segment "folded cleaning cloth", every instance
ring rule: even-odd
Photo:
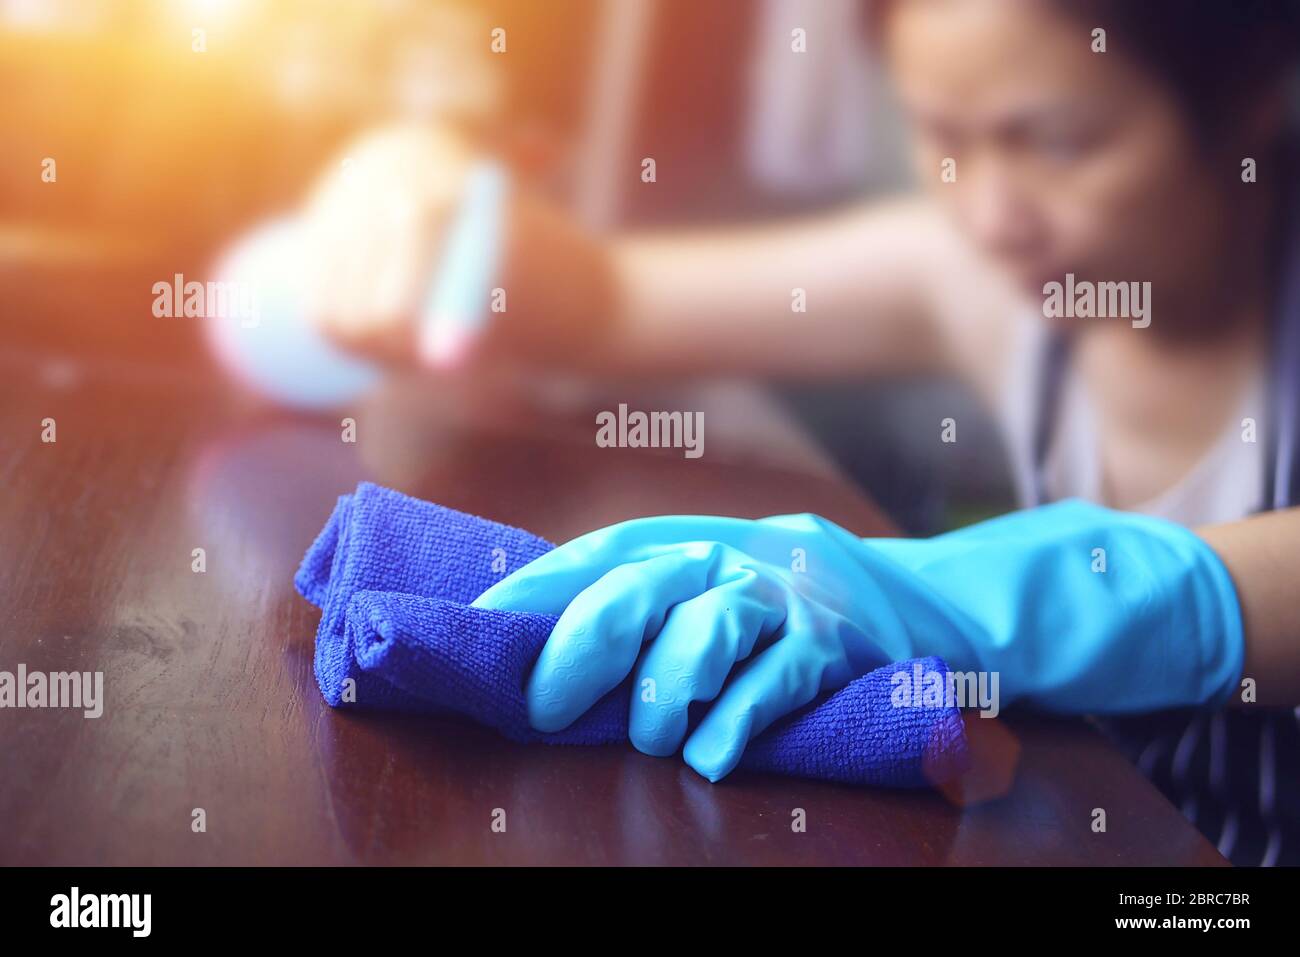
[[[344,495],[303,561],[294,581],[302,596],[322,609],[315,650],[315,673],[323,695],[330,706],[458,713],[494,728],[513,741],[592,745],[626,741],[631,683],[615,688],[569,728],[556,733],[537,733],[528,723],[524,693],[527,677],[557,619],[550,616],[473,608],[468,604],[506,573],[549,551],[554,546],[530,533],[420,500],[365,482],[352,495]],[[922,658],[882,668],[862,677],[800,713],[778,722],[749,744],[741,766],[752,769],[849,783],[898,787],[921,786],[948,779],[968,767],[968,755],[961,717],[957,707],[891,703],[895,673],[913,674],[913,664],[947,675],[947,665],[939,658]]]

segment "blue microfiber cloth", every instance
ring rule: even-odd
[[[591,745],[627,741],[630,683],[614,689],[569,728],[553,734],[538,733],[528,724],[524,694],[527,675],[557,620],[551,616],[473,608],[469,603],[502,577],[554,547],[530,533],[420,500],[364,482],[354,494],[342,496],[326,525],[306,554],[294,581],[301,595],[322,609],[315,650],[315,673],[323,695],[331,706],[461,714],[493,728],[514,741]],[[961,715],[955,706],[892,705],[893,674],[912,671],[912,660],[866,674],[813,706],[770,727],[747,746],[743,768],[857,784],[904,787],[937,783],[965,770],[969,762]],[[923,658],[921,668],[946,674],[949,669],[940,658]]]

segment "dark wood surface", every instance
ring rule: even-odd
[[[935,793],[867,790],[739,772],[712,786],[676,759],[651,759],[627,747],[559,749],[515,746],[480,728],[452,721],[330,711],[311,676],[312,644],[318,613],[292,590],[291,573],[340,492],[367,478],[560,540],[613,521],[658,511],[749,515],[816,510],[863,535],[888,532],[888,522],[850,486],[823,471],[740,464],[723,454],[691,462],[672,454],[596,449],[588,427],[483,422],[454,403],[404,398],[359,409],[357,444],[342,443],[337,416],[321,419],[272,412],[183,374],[143,375],[131,369],[9,356],[0,366],[0,594],[3,598],[0,670],[104,671],[106,701],[101,719],[55,710],[0,710],[0,864],[313,864],[317,863],[594,864],[1216,864],[1224,861],[1126,761],[1084,723],[1000,718],[993,748],[1009,773],[1007,793],[981,801]],[[57,422],[57,442],[41,443],[41,420]],[[206,549],[207,572],[190,570],[195,547]],[[1106,833],[1092,831],[1094,808],[1107,811]],[[206,833],[190,829],[195,807],[206,812]],[[506,811],[506,833],[490,828],[497,808]],[[790,827],[797,808],[806,813],[806,833]]]

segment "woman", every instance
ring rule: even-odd
[[[756,522],[643,520],[582,537],[511,576],[480,599],[482,605],[564,613],[528,686],[536,726],[562,725],[629,674],[643,680],[685,670],[692,679],[658,700],[633,702],[633,743],[652,754],[675,753],[712,778],[726,774],[754,733],[869,666],[906,652],[944,654],[952,667],[1000,671],[1004,695],[1056,711],[1135,715],[1114,728],[1141,765],[1228,856],[1241,863],[1300,862],[1300,735],[1291,709],[1300,704],[1300,601],[1291,586],[1300,557],[1294,376],[1300,375],[1300,262],[1290,253],[1289,190],[1298,170],[1287,146],[1285,81],[1300,48],[1300,16],[1288,1],[1187,5],[1176,0],[885,0],[872,6],[879,42],[913,132],[924,197],[868,206],[794,228],[592,242],[555,210],[528,194],[516,197],[505,273],[511,306],[482,344],[479,359],[541,356],[594,369],[829,375],[921,370],[961,377],[1002,420],[1025,505],[1077,497],[1105,506],[1052,505],[927,542],[861,542],[811,517]],[[343,206],[335,183],[325,182],[314,204],[322,234],[383,239],[326,252],[319,321],[329,333],[363,350],[403,349],[424,277],[416,266],[469,158],[430,133],[376,139],[362,151],[370,168],[436,169],[406,236]],[[1044,318],[1061,300],[1054,287],[1132,292],[1117,316]],[[787,556],[804,547],[816,572],[800,578]],[[689,701],[711,702],[700,727],[687,728]],[[791,313],[792,290],[805,290],[808,311]]]

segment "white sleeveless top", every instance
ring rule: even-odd
[[[1129,510],[1162,518],[1190,527],[1241,519],[1261,508],[1265,458],[1262,423],[1266,396],[1261,378],[1256,378],[1242,397],[1238,412],[1205,455],[1182,479],[1159,495]],[[1010,457],[1018,497],[1023,506],[1034,504],[1034,431],[1042,392],[1043,358],[1048,332],[1044,323],[1032,314],[1022,314],[1016,321],[1006,378],[997,413]],[[1105,506],[1095,415],[1083,382],[1068,363],[1044,468],[1045,486],[1050,499],[1077,497]],[[1242,441],[1242,419],[1249,417],[1257,421],[1257,442]]]

